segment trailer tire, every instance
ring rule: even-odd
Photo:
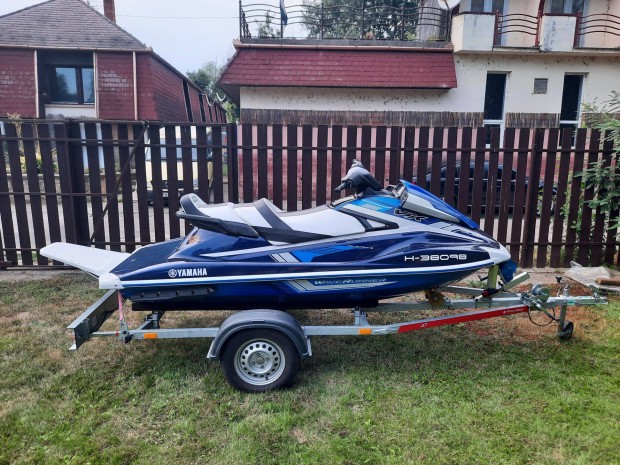
[[[227,340],[222,350],[220,358],[222,369],[227,380],[236,389],[247,392],[263,392],[282,388],[291,385],[299,369],[300,361],[299,352],[291,340],[280,331],[269,329],[249,329],[234,334]]]
[[[564,323],[564,326],[562,330],[558,332],[558,337],[562,340],[568,340],[572,337],[574,328],[573,322],[568,321]]]

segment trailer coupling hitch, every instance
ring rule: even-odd
[[[531,291],[522,295],[522,301],[532,309],[532,307],[543,313],[552,320],[558,322],[559,320],[554,313],[547,311],[550,294],[550,288],[537,284],[532,287]]]
[[[118,338],[121,342],[128,343],[132,340],[132,336],[129,330],[129,328],[125,320],[124,319],[119,321],[119,330],[117,333]]]

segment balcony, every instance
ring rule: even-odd
[[[588,15],[546,14],[538,16],[516,13],[501,15],[497,13],[481,13],[465,12],[452,18],[452,29],[451,36],[455,52],[463,51],[480,52],[508,48],[560,53],[599,50],[603,52],[615,51],[620,53],[620,16],[607,13],[593,13]]]
[[[287,4],[285,15],[280,9],[278,4],[271,5],[264,3],[246,3],[239,1],[239,34],[241,42],[265,42],[301,40],[307,41],[355,41],[356,45],[386,44],[392,42],[448,43],[450,34],[451,13],[447,10],[426,6],[404,6],[400,7],[378,6],[368,6],[364,1],[360,8],[347,5],[327,6],[317,2],[306,2],[296,5]]]

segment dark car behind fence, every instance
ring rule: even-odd
[[[613,147],[597,132],[580,128],[575,135],[569,130],[506,128],[502,140],[494,128],[488,145],[485,129],[369,126],[220,125],[97,121],[1,121],[0,128],[0,262],[5,266],[55,266],[36,252],[50,242],[65,241],[124,251],[184,234],[191,227],[175,216],[181,194],[195,192],[207,202],[250,202],[266,196],[279,207],[291,211],[323,204],[341,196],[332,192],[354,158],[361,160],[384,185],[415,178],[418,183],[470,215],[483,229],[508,247],[514,259],[524,267],[568,266],[572,259],[584,265],[619,264],[616,231],[608,229],[609,217],[589,207],[586,202],[594,197],[594,189],[585,189],[577,173],[599,160],[608,165],[614,162]],[[181,153],[181,164],[158,164],[164,153],[176,154]],[[456,183],[456,172],[471,172],[471,182]],[[180,186],[164,202],[165,182]],[[151,179],[147,181],[145,152],[151,155]],[[501,187],[486,190],[485,183]]]

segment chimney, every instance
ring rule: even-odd
[[[114,0],[104,0],[103,3],[104,9],[104,13],[105,17],[106,17],[113,22],[117,22],[115,20],[115,7]]]

